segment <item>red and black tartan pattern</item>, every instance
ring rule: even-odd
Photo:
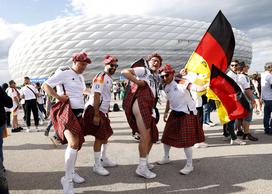
[[[62,144],[66,144],[67,140],[64,135],[64,130],[68,130],[73,134],[79,137],[79,150],[84,142],[85,142],[84,135],[83,131],[81,127],[81,121],[76,117],[72,111],[71,106],[69,101],[68,99],[65,103],[59,102],[58,102],[52,106],[50,113],[50,118],[51,116],[52,123],[56,132],[60,138]]]
[[[134,134],[135,132],[139,133],[139,130],[136,123],[136,120],[133,114],[132,109],[133,104],[137,98],[138,101],[140,112],[144,122],[146,129],[151,129],[152,142],[154,143],[158,141],[158,130],[156,125],[155,118],[152,117],[152,110],[155,104],[155,99],[153,94],[151,90],[147,84],[143,87],[139,87],[135,84],[131,82],[131,88],[127,92],[126,96],[123,102],[123,107],[124,107],[127,120]]]
[[[166,124],[163,134],[162,139],[162,143],[175,147],[180,148],[184,148],[193,146],[196,143],[200,143],[205,141],[205,138],[202,126],[200,123],[197,115],[191,115],[187,114],[183,116],[179,117],[173,116],[175,115],[171,112],[167,121]]]
[[[85,135],[92,135],[101,140],[108,140],[108,139],[111,135],[112,137],[113,131],[110,125],[110,121],[109,118],[104,115],[106,114],[100,111],[99,110],[100,118],[100,124],[99,126],[95,126],[93,123],[94,113],[94,108],[90,105],[84,110],[83,121],[84,131]]]

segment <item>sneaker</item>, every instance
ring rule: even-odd
[[[49,131],[46,129],[44,133],[45,136],[49,136]]]
[[[41,119],[39,122],[40,125],[43,125],[44,123]]]
[[[110,158],[105,157],[107,158],[105,158],[101,159],[103,158],[100,159],[101,161],[102,166],[105,167],[113,167],[117,166],[117,164],[109,159]]]
[[[107,170],[100,164],[95,164],[93,168],[93,172],[94,172],[99,175],[106,176],[110,174],[108,170]]]
[[[181,168],[180,172],[182,175],[186,175],[190,174],[193,170],[194,169],[193,166],[187,166],[187,164],[182,170]]]
[[[258,138],[257,138],[253,136],[249,133],[250,134],[244,134],[243,136],[243,140],[246,140],[247,139],[251,141],[258,141]]]
[[[28,133],[32,132],[31,131],[30,127],[27,127],[26,132]]]
[[[225,135],[222,139],[223,141],[227,141],[231,140],[231,137],[229,136],[226,137]]]
[[[12,129],[11,130],[12,133],[20,132],[22,130],[18,128],[14,128]]]
[[[147,179],[151,179],[156,177],[156,174],[152,172],[148,169],[147,165],[138,165],[137,169],[136,170],[136,174],[143,177]]]
[[[193,146],[196,148],[207,148],[208,146],[208,144],[204,142],[200,142],[202,143],[197,143]]]
[[[163,157],[162,160],[158,161],[157,160],[157,164],[161,165],[170,163],[172,161],[168,158],[170,157]]]
[[[135,141],[139,142],[140,141],[140,137],[138,133],[136,133],[131,136],[133,137]]]
[[[232,140],[231,138],[230,144],[232,145],[236,144],[237,145],[246,145],[246,142],[243,141],[239,139]]]
[[[244,134],[244,132],[240,130],[238,130],[236,135],[239,136],[243,136]]]
[[[83,183],[84,181],[85,183],[85,179],[77,174],[78,173],[73,173],[73,182],[79,184]]]
[[[214,127],[216,125],[214,123],[210,121],[209,123],[208,123],[210,127]]]
[[[61,180],[61,182],[63,189],[64,194],[74,194],[74,192],[73,181],[71,180],[69,181],[68,179],[67,181],[65,177],[62,177]]]
[[[203,123],[203,126],[206,127],[212,127],[207,123]]]

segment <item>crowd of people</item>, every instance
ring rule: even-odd
[[[157,107],[161,92],[160,87],[164,91],[167,101],[163,117],[165,126],[161,140],[163,144],[164,154],[157,164],[162,165],[170,162],[170,147],[183,148],[187,161],[185,166],[179,172],[185,176],[193,171],[192,146],[199,147],[206,147],[203,125],[210,128],[215,125],[210,118],[210,114],[215,108],[215,102],[197,94],[206,90],[209,85],[200,86],[193,84],[186,69],[182,69],[177,74],[170,64],[163,65],[163,59],[158,53],[154,53],[147,57],[140,66],[124,69],[120,72],[128,81],[126,85],[118,82],[114,82],[112,77],[118,68],[118,57],[107,55],[103,61],[103,71],[97,73],[93,79],[91,88],[87,88],[82,74],[92,61],[85,52],[74,54],[72,66],[59,68],[41,86],[39,82],[32,86],[29,76],[24,78],[24,85],[19,91],[14,80],[12,80],[0,90],[1,98],[0,102],[1,114],[0,133],[7,126],[12,126],[12,132],[19,132],[23,130],[18,120],[18,110],[22,106],[24,111],[26,126],[26,132],[39,131],[39,125],[51,115],[45,133],[47,137],[52,126],[55,130],[53,141],[57,140],[63,144],[67,144],[64,156],[65,175],[61,179],[64,194],[74,194],[74,183],[82,183],[86,180],[75,171],[77,156],[85,140],[85,135],[91,135],[95,137],[93,148],[93,155],[94,159],[93,172],[99,175],[105,176],[110,174],[108,167],[114,167],[118,164],[107,156],[108,141],[115,131],[111,128],[109,115],[112,92],[114,96],[114,100],[123,99],[123,106],[127,120],[133,134],[138,134],[139,146],[139,163],[135,171],[137,175],[149,179],[155,178],[156,174],[151,169],[155,166],[148,161],[148,157],[154,143],[159,142],[159,134],[157,124],[160,117]],[[245,118],[231,121],[223,126],[223,135],[225,140],[229,140],[231,144],[245,145],[247,140],[258,142],[258,138],[253,135],[250,129],[250,123],[252,119],[253,111],[264,116],[263,121],[265,134],[272,135],[272,129],[270,116],[272,111],[272,63],[265,64],[265,71],[261,76],[261,81],[256,73],[250,78],[247,74],[249,66],[243,62],[233,60],[226,74],[238,84],[251,106],[251,113]],[[1,150],[0,155],[1,163],[0,170],[4,169],[2,147],[3,142],[1,137]],[[34,117],[35,129],[31,126],[31,111]],[[85,103],[84,95],[89,97]],[[262,112],[262,103],[264,107]]]

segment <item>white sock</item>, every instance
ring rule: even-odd
[[[168,144],[163,144],[164,150],[164,158],[169,158],[169,153],[171,146],[167,145]]]
[[[102,159],[107,157],[106,156],[106,155],[108,144],[102,144],[101,151],[101,157]]]
[[[101,157],[101,152],[94,152],[95,165],[96,164],[97,165],[101,164],[100,158],[101,160],[100,155]]]
[[[187,160],[186,165],[189,166],[193,166],[192,154],[193,150],[192,152],[192,147],[187,147],[189,148],[184,148],[184,150],[186,157]]]
[[[144,158],[140,157],[139,164],[141,166],[146,166],[147,164],[147,158],[146,157]]]
[[[65,153],[65,178],[68,180],[72,180],[72,174],[74,170],[75,166],[75,164],[77,156],[77,150],[73,149],[68,146],[67,147]]]

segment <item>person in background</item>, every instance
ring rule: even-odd
[[[261,85],[260,80],[258,74],[253,74],[252,77],[251,81],[253,86],[252,89],[253,87],[253,96],[255,100],[256,104],[256,106],[254,108],[254,112],[257,114],[261,114],[262,110],[261,93],[261,89],[260,91]]]
[[[32,130],[30,129],[31,123],[31,112],[33,113],[36,129],[38,132],[39,120],[37,104],[37,97],[41,96],[40,95],[38,92],[38,91],[32,84],[31,86],[30,78],[28,77],[24,77],[24,86],[21,88],[20,93],[20,97],[24,99],[25,99],[26,122],[27,126],[27,132],[29,132]]]
[[[164,155],[161,161],[156,162],[159,164],[165,164],[170,162],[169,153],[171,146],[178,148],[183,148],[186,156],[187,161],[185,166],[180,170],[180,174],[187,175],[193,171],[193,164],[192,155],[193,151],[192,146],[197,143],[204,142],[205,140],[204,134],[202,126],[199,121],[196,108],[195,103],[191,96],[190,91],[194,90],[198,92],[202,92],[206,89],[205,87],[197,86],[193,84],[186,80],[184,84],[179,84],[175,81],[174,76],[175,71],[172,68],[170,64],[166,64],[162,69],[160,75],[163,80],[164,84],[164,90],[167,96],[167,102],[164,115],[164,120],[166,123],[161,142],[164,144]],[[171,114],[168,117],[168,113],[171,108]]]
[[[5,107],[7,108],[11,108],[13,104],[12,101],[12,100],[6,93],[3,89],[4,88],[0,87],[0,193],[3,194],[8,194],[8,184],[7,179],[5,173],[5,169],[3,165],[4,158],[3,155],[3,136],[2,138],[3,130],[4,130],[6,126],[6,122]]]
[[[272,134],[272,123],[271,119],[272,105],[272,63],[267,63],[265,66],[265,72],[261,74],[261,97],[263,101],[264,105],[263,121],[264,129],[265,134],[270,135]]]
[[[6,108],[5,106],[6,121],[7,127],[11,127],[11,112],[10,108]],[[2,88],[5,92],[8,88],[9,87],[7,83],[3,83],[2,86]]]
[[[242,124],[244,131],[243,140],[245,140],[247,139],[251,141],[258,141],[258,138],[254,137],[250,132],[250,123],[252,120],[253,107],[255,106],[255,101],[253,97],[253,93],[251,88],[250,85],[250,80],[248,75],[247,74],[249,67],[248,65],[243,62],[239,62],[237,70],[238,70],[238,82],[237,82],[240,87],[242,91],[245,95],[251,106],[251,111],[247,117],[243,119]]]
[[[23,128],[19,126],[18,121],[18,113],[20,105],[20,94],[16,87],[16,84],[14,80],[10,80],[9,83],[9,87],[6,91],[8,95],[12,98],[13,102],[13,107],[11,108],[12,116],[12,132],[19,132],[24,129]]]
[[[46,113],[46,109],[45,111],[44,104],[45,94],[43,90],[42,90],[39,82],[38,82],[34,84],[36,85],[35,86],[38,91],[39,95],[37,98],[37,104],[40,111],[40,112],[44,114],[43,118],[45,119],[47,114]]]

